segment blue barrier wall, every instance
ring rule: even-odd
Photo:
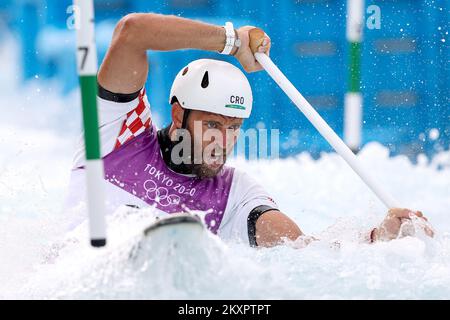
[[[381,10],[381,28],[373,30],[365,28],[362,55],[362,84],[364,100],[363,142],[378,141],[389,147],[392,152],[413,155],[424,152],[430,155],[439,150],[448,148],[450,140],[449,46],[448,41],[450,0],[366,0],[366,7],[375,3]],[[154,12],[178,15],[217,24],[231,20],[237,25],[254,25],[262,27],[272,37],[273,45],[271,56],[275,62],[339,135],[343,133],[343,103],[347,85],[348,48],[345,36],[346,0],[309,0],[253,1],[183,0],[157,1],[95,0],[97,44],[100,62],[107,50],[114,26],[120,17],[130,12]],[[0,15],[16,33],[22,44],[24,80],[37,74],[42,77],[59,79],[63,94],[77,87],[74,50],[75,34],[66,27],[67,9],[71,2],[66,0],[0,0]],[[255,111],[245,126],[281,129],[281,156],[287,156],[307,149],[314,155],[331,149],[303,116],[264,72],[248,75],[255,95]],[[192,50],[175,52],[149,52],[150,72],[147,88],[156,123],[161,126],[170,123],[170,109],[167,101],[171,83],[177,72],[192,59],[211,57],[234,62],[234,58]],[[440,131],[438,139],[430,139],[429,134],[434,127]]]

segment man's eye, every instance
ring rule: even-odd
[[[218,123],[212,122],[207,122],[207,128],[210,129],[216,129],[218,127],[217,124]]]
[[[242,125],[235,124],[237,125],[234,125],[230,126],[230,129],[235,130],[239,130],[241,126]]]

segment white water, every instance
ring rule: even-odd
[[[129,215],[122,209],[109,219],[109,247],[104,250],[93,250],[88,245],[85,223],[68,234],[65,230],[78,218],[76,213],[60,212],[68,183],[70,163],[80,121],[77,92],[64,99],[56,93],[57,85],[37,80],[22,89],[11,84],[1,93],[0,152],[0,298],[182,298],[195,299],[240,298],[263,299],[348,298],[379,298],[398,299],[421,298],[450,299],[450,152],[439,153],[432,162],[421,156],[418,165],[413,165],[403,156],[389,158],[387,149],[375,143],[367,145],[359,156],[367,167],[404,206],[422,210],[436,229],[436,239],[428,239],[421,235],[373,245],[357,243],[357,234],[368,230],[383,219],[385,208],[336,154],[325,154],[320,160],[312,160],[307,153],[291,159],[254,162],[234,160],[232,164],[244,169],[266,186],[281,209],[298,223],[304,232],[320,239],[302,250],[286,246],[269,249],[253,249],[241,244],[224,244],[215,238],[198,240],[204,250],[196,249],[201,260],[194,266],[182,262],[192,260],[191,253],[176,257],[165,256],[161,251],[149,252],[137,261],[128,258],[140,230],[152,220],[147,211]],[[341,242],[340,249],[333,244],[337,239]]]

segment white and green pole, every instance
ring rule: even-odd
[[[361,47],[364,22],[364,0],[347,0],[347,24],[346,35],[349,46],[349,82],[347,92],[345,96],[344,117],[344,140],[350,149],[355,153],[359,150],[361,143],[363,100],[361,92]]]
[[[319,114],[294,86],[289,80],[273,62],[270,57],[263,53],[257,52],[266,34],[261,29],[255,28],[249,31],[250,45],[251,49],[254,54],[255,58],[298,108],[307,118],[311,123],[336,151],[360,177],[366,184],[388,208],[402,208],[399,204],[387,191],[384,185],[380,184],[362,164],[355,154],[349,148],[344,142],[323,119]]]
[[[81,93],[84,133],[85,142],[87,203],[89,219],[89,229],[91,245],[95,247],[101,247],[106,245],[106,233],[105,210],[104,192],[103,188],[104,172],[103,162],[101,158],[100,149],[100,142],[98,128],[97,95],[97,56],[95,42],[95,34],[94,11],[93,0],[74,0],[74,4],[77,12],[75,16],[76,22],[77,56],[77,64]]]

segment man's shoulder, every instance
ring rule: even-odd
[[[244,199],[257,198],[266,200],[270,201],[268,203],[264,202],[263,204],[268,204],[272,203],[276,206],[275,202],[267,191],[265,185],[257,179],[242,169],[234,168],[233,186],[232,187],[234,196],[238,199]]]
[[[233,170],[233,183],[236,186],[244,187],[248,187],[261,186],[261,184],[245,171],[241,169],[234,167],[229,166],[228,168]]]

